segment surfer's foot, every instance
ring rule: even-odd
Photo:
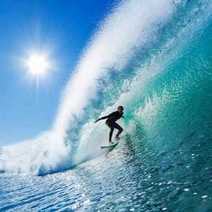
[[[117,141],[121,139],[119,138],[121,137],[117,136],[115,137]]]

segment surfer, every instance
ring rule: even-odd
[[[124,118],[123,114],[124,108],[123,106],[118,106],[117,109],[117,111],[113,112],[106,116],[102,117],[101,117],[95,121],[95,123],[101,120],[106,119],[107,119],[106,122],[105,122],[110,129],[109,138],[109,142],[112,143],[112,137],[114,129],[117,129],[118,131],[118,132],[115,137],[118,141],[120,139],[119,135],[122,133],[123,129],[120,125],[115,122],[122,117]]]

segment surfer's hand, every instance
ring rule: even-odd
[[[94,123],[96,123],[100,120],[98,119],[94,121],[96,122]]]

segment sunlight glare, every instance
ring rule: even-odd
[[[50,64],[47,56],[43,54],[33,53],[34,54],[30,54],[28,58],[26,59],[25,64],[27,68],[27,70],[31,75],[36,76],[46,75],[50,68]]]

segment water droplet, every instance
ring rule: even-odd
[[[202,195],[201,198],[203,199],[205,199],[209,196],[207,195]]]

